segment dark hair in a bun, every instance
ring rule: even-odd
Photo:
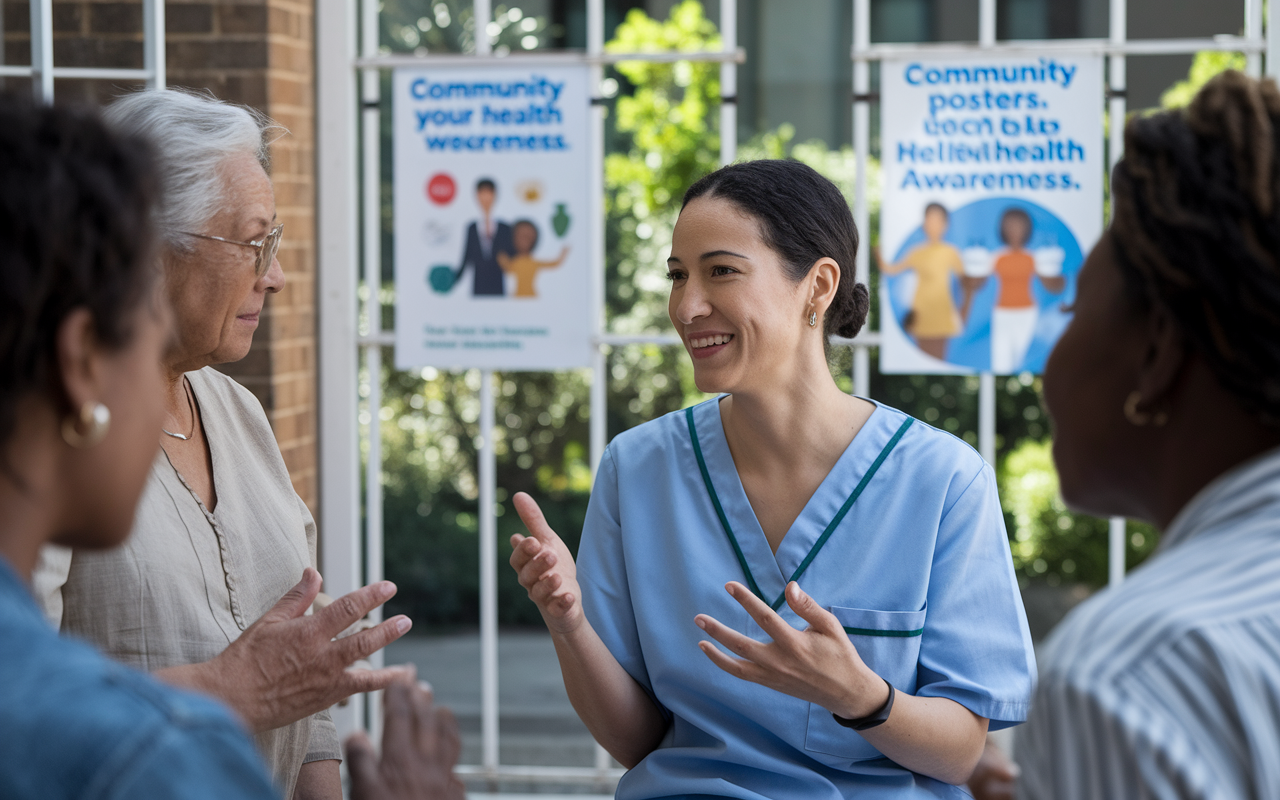
[[[726,166],[698,180],[684,195],[682,208],[701,196],[724,198],[759,221],[765,243],[782,257],[788,275],[797,283],[804,278],[818,260],[825,257],[833,259],[840,266],[840,279],[834,299],[823,320],[823,334],[852,338],[861,330],[869,311],[869,294],[865,285],[856,283],[853,268],[860,238],[847,202],[834,184],[806,165],[794,160],[757,160]]]

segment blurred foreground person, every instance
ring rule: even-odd
[[[157,182],[142,142],[110,135],[99,119],[87,113],[35,107],[28,101],[0,97],[0,796],[7,798],[119,797],[266,798],[276,796],[250,744],[228,713],[213,702],[166,688],[93,652],[89,647],[59,638],[44,621],[27,585],[41,546],[48,541],[90,550],[114,546],[127,536],[156,446],[154,433],[162,421],[160,358],[169,335],[168,314],[157,292],[150,207]]]
[[[49,541],[87,551],[116,546],[126,537],[157,449],[155,434],[163,420],[161,356],[171,337],[170,314],[159,287],[151,212],[158,183],[144,142],[109,132],[95,115],[0,96],[0,796],[8,800],[76,798],[272,798],[278,796],[251,744],[231,715],[209,699],[168,688],[53,632],[42,617],[28,586],[41,547]],[[430,696],[401,671],[388,691],[383,757],[376,760],[363,736],[350,741],[355,800],[454,800],[464,795],[452,771],[459,749],[456,724],[448,710],[434,711]],[[294,623],[322,634],[342,619],[324,619],[327,611]],[[305,592],[296,589],[287,599],[298,603]]]
[[[1055,428],[1054,453],[1064,497],[1073,508],[1101,516],[1120,515],[1152,522],[1164,532],[1157,552],[1118,587],[1100,593],[1067,616],[1044,646],[1040,680],[1027,724],[1017,738],[1018,798],[1280,798],[1280,95],[1274,83],[1227,72],[1207,84],[1187,110],[1137,118],[1127,126],[1125,154],[1113,178],[1114,223],[1089,257],[1081,274],[1074,318],[1051,356],[1044,375],[1044,395]],[[974,789],[999,790],[996,755],[988,751]]]
[[[284,132],[251,110],[178,90],[133,93],[113,103],[103,114],[113,129],[148,140],[154,149],[161,187],[156,213],[165,294],[174,317],[174,338],[163,357],[163,418],[150,434],[158,443],[128,543],[112,551],[74,550],[57,569],[42,570],[39,590],[62,631],[88,640],[121,662],[153,672],[165,682],[215,695],[246,721],[285,798],[340,800],[339,741],[327,708],[351,694],[382,689],[398,674],[395,668],[373,671],[346,668],[407,632],[411,622],[402,614],[335,644],[332,639],[395,594],[395,585],[385,581],[366,587],[319,613],[315,622],[301,618],[316,598],[322,581],[315,569],[316,525],[297,494],[262,406],[250,392],[210,366],[240,360],[248,354],[268,294],[282,290],[285,278],[275,254],[284,228],[276,219],[274,191],[267,173],[269,138]]]

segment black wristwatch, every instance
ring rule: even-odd
[[[888,720],[894,703],[895,695],[895,690],[892,684],[884,680],[889,689],[889,695],[883,706],[871,714],[862,718],[852,719],[844,718],[832,712],[832,716],[837,723],[845,727],[858,731],[865,730],[879,726]]]

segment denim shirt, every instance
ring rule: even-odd
[[[63,798],[276,798],[276,794],[248,737],[227,711],[209,699],[167,688],[142,673],[111,662],[86,645],[60,637],[47,624],[27,588],[5,560],[0,557],[0,798],[55,800]]]

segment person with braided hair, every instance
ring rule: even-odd
[[[1187,109],[1133,119],[1125,131],[1125,155],[1113,174],[1114,220],[1081,271],[1074,319],[1051,355],[1044,374],[1044,397],[1054,425],[1054,454],[1064,498],[1072,508],[1102,516],[1121,515],[1151,522],[1162,531],[1158,550],[1120,584],[1080,605],[1059,625],[1041,651],[1042,670],[1028,722],[1017,737],[1020,800],[1043,798],[1280,798],[1280,454],[1280,93],[1274,83],[1227,71],[1207,84]],[[978,797],[995,796],[1000,770],[990,752],[971,783]]]

